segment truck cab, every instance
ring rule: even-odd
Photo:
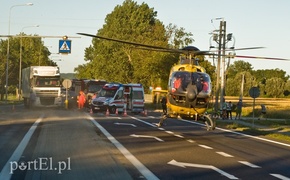
[[[61,91],[61,83],[60,72],[59,67],[53,66],[33,66],[22,69],[22,96],[24,99],[24,103],[25,107],[36,107],[61,106],[62,102]]]

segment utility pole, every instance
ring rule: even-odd
[[[225,74],[225,52],[226,36],[226,21],[221,21],[220,32],[220,45],[219,49],[222,54],[221,56],[219,53],[219,59],[223,58],[222,59],[222,63],[221,78],[221,84],[220,101],[220,107],[222,107],[225,93],[225,79],[226,81]]]
[[[211,44],[210,45],[210,49],[213,48],[217,48],[218,50],[217,57],[218,55],[217,64],[217,68],[216,72],[217,78],[216,82],[215,103],[214,108],[216,112],[220,110],[221,110],[223,103],[225,93],[226,79],[226,50],[234,51],[235,38],[233,37],[232,33],[226,34],[226,20],[225,22],[223,18],[216,18],[213,20],[221,20],[219,30],[214,30],[212,34],[212,40],[219,46],[217,47],[216,47]],[[229,41],[233,41],[233,46],[231,46],[228,50],[227,45]],[[229,67],[230,59],[230,55],[229,58],[228,65]],[[219,96],[220,98],[220,108],[219,105]]]
[[[224,88],[225,82],[224,84],[225,78],[224,72],[225,70],[225,44],[226,38],[225,40],[226,32],[226,23],[223,19],[221,22],[220,20],[220,26],[219,30],[218,39],[216,39],[216,41],[218,45],[218,51],[217,70],[217,76],[216,85],[215,104],[215,111],[218,111],[219,109],[218,104],[219,96],[220,94],[220,108],[222,107],[223,97],[224,99],[224,94],[225,86]],[[222,59],[222,64],[221,62]]]

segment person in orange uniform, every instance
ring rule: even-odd
[[[86,100],[85,95],[83,91],[80,91],[78,101],[78,107],[79,109],[83,109],[84,107],[85,102]]]

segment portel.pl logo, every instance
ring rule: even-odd
[[[59,174],[63,174],[61,173],[66,170],[71,170],[71,164],[70,157],[65,161],[58,161],[57,163],[53,163],[53,158],[51,157],[47,158],[45,157],[41,157],[34,160],[25,162],[26,161],[19,161],[21,162],[15,161],[11,161],[10,164],[10,174],[13,174],[15,170],[28,171],[32,170],[35,171],[56,171],[58,175]]]

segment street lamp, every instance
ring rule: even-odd
[[[39,27],[39,25],[35,25],[33,26],[27,26],[22,28],[20,36],[20,53],[19,68],[19,90],[18,88],[19,99],[20,101],[21,89],[21,77],[22,61],[22,34],[24,29],[26,28],[35,27]]]
[[[9,61],[9,54],[10,56],[9,52],[10,54],[9,50],[10,52],[9,48],[10,44],[9,46],[10,32],[10,26],[11,12],[14,7],[21,6],[31,6],[34,4],[32,3],[25,3],[27,4],[22,4],[14,5],[10,7],[9,16],[8,31],[8,35],[7,50],[6,68],[6,77],[5,92],[5,99],[7,104],[8,87],[8,77]]]

